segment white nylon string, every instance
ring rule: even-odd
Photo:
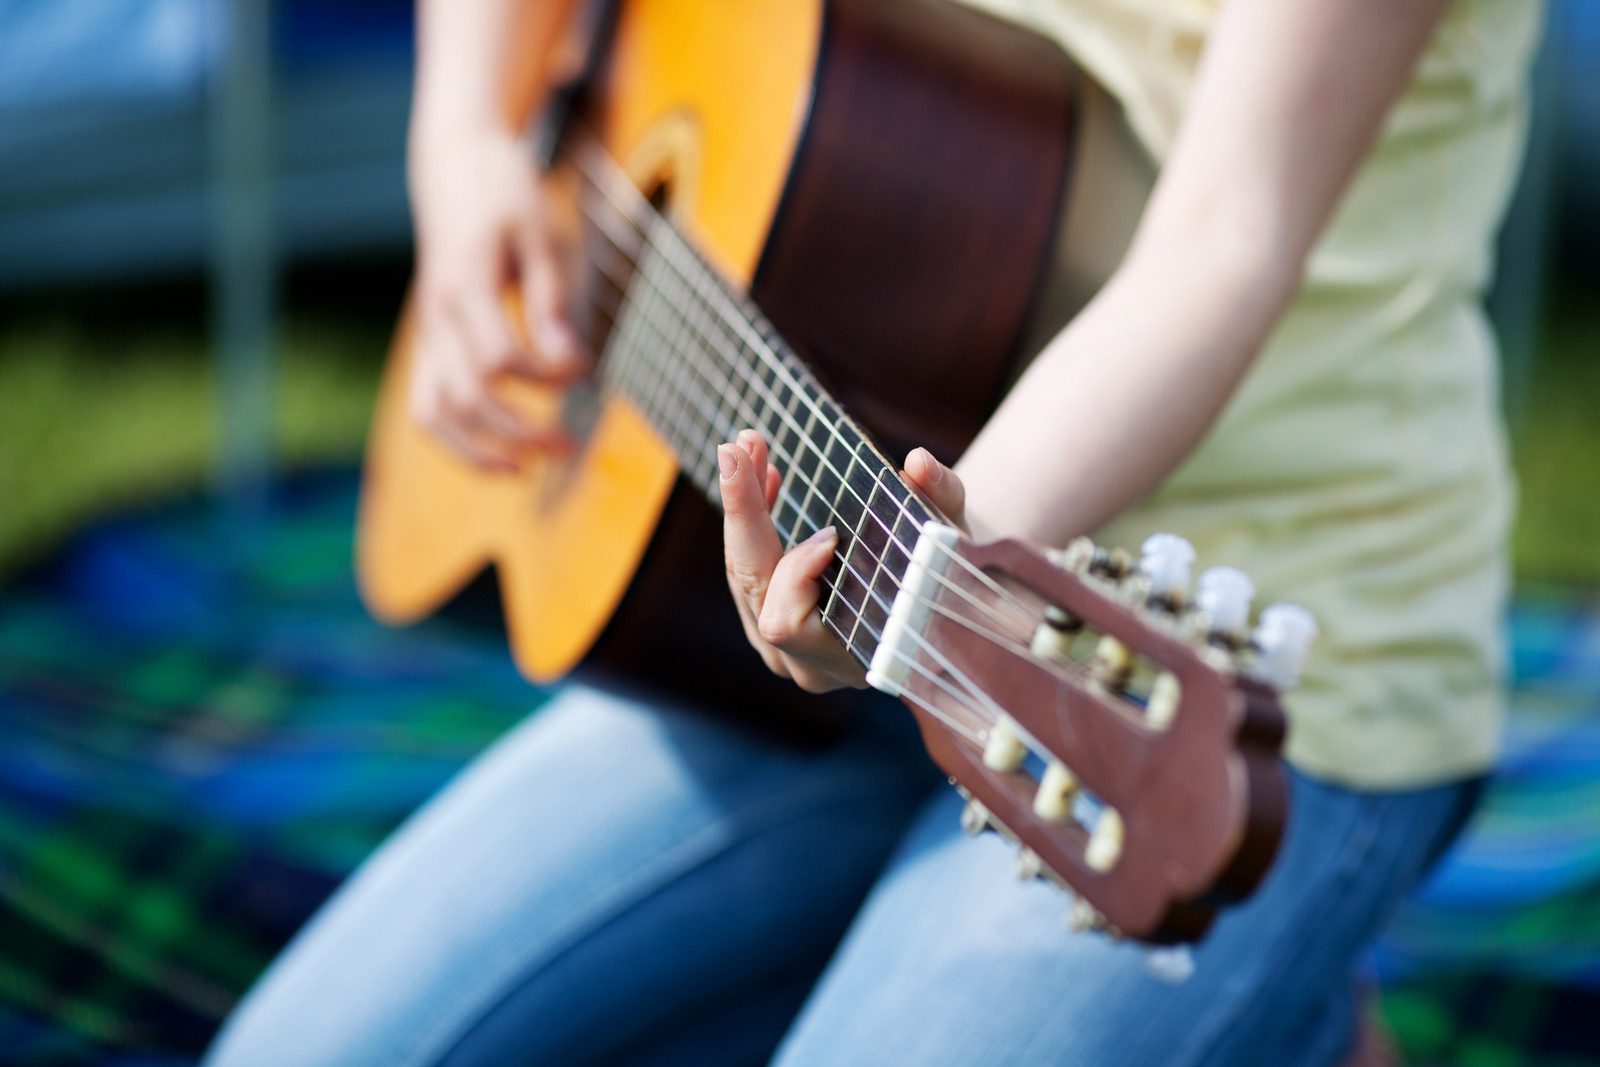
[[[741,309],[678,232],[654,208],[593,139],[585,136],[574,157],[582,173],[641,237],[641,243],[662,254],[666,263],[674,268],[687,285],[690,295],[710,307],[712,297],[717,301],[715,310],[722,320],[744,338],[751,351],[787,380],[791,389],[811,407],[814,418],[830,423],[812,398],[806,395],[785,362],[752,327],[747,312]],[[959,554],[940,544],[938,548],[996,594],[1027,614],[1027,605]],[[821,450],[796,426],[802,438],[870,513],[870,509]],[[874,519],[888,532],[891,540],[909,557],[909,550],[874,512]],[[687,254],[702,276],[698,280],[686,270],[681,260]],[[830,435],[844,444],[850,443],[830,428]],[[901,503],[897,510],[917,523]],[[666,236],[669,245],[656,240],[657,233]],[[646,219],[646,225],[639,224],[639,217]],[[888,460],[878,457],[887,467]],[[632,202],[631,209],[623,200]]]
[[[617,305],[609,307],[591,298],[597,310],[613,318],[620,315],[624,306],[630,307],[646,319],[647,323],[680,363],[689,363],[700,377],[721,399],[729,401],[747,425],[760,421],[757,413],[742,402],[730,387],[730,380],[722,376],[723,386],[715,386],[693,355],[694,349],[681,349],[676,346],[677,336],[668,337],[654,314],[624,291]],[[1001,625],[1011,624],[1031,628],[1033,624],[1032,615],[1021,618],[1007,618],[998,608],[976,596],[960,584],[939,576],[941,584],[996,620]],[[720,431],[719,440],[731,440],[739,425],[721,417],[721,407],[716,407],[710,420],[706,422],[705,435],[708,439],[714,429]],[[1025,652],[1026,648],[1020,641],[1005,634],[981,628],[977,623],[952,615],[964,625],[983,636],[1005,643],[1015,651]],[[871,549],[858,539],[857,543],[871,561],[879,567],[886,562],[886,555],[875,555]],[[770,446],[774,455],[781,457],[786,465],[793,459],[779,443]],[[802,506],[795,501],[792,495],[786,495],[785,500],[796,509],[797,517],[809,519]],[[631,286],[651,288],[656,284],[647,277],[635,276]],[[710,462],[714,457],[707,446],[700,462]],[[620,291],[624,288],[618,278],[607,276]],[[829,511],[843,522],[845,517],[834,507]],[[873,476],[874,486],[880,488],[881,473]],[[892,542],[905,553],[905,545],[896,538]],[[680,397],[693,395],[687,389],[680,389]],[[883,572],[894,582],[893,571]],[[657,368],[660,376],[664,376],[667,371]],[[711,482],[712,474],[707,474],[707,482]],[[882,519],[874,514],[882,527]],[[703,406],[695,404],[704,413]]]
[[[721,384],[716,384],[686,349],[680,348],[681,326],[675,334],[669,336],[654,314],[654,306],[662,301],[647,298],[644,302],[634,300],[630,291],[624,291],[616,308],[607,308],[595,301],[597,309],[619,321],[622,307],[631,307],[636,312],[627,322],[641,319],[652,330],[667,353],[676,356],[676,365],[690,364],[715,395],[732,402],[733,406],[747,425],[759,421],[757,413],[744,403],[732,388],[731,378],[718,372]],[[720,440],[732,440],[738,425],[723,417],[720,407],[713,405],[708,413],[706,406],[698,400],[699,390],[679,388],[680,410],[684,400],[693,405],[701,415],[706,437],[712,436],[712,431],[720,431]],[[937,604],[912,590],[912,595],[942,614],[976,633],[1022,654],[1029,654],[1028,646],[1010,635],[987,628]],[[943,584],[979,608],[987,611],[1003,623],[1018,621],[1005,619],[996,608],[976,597],[959,584],[940,578]],[[893,572],[880,570],[886,558],[876,554],[858,539],[857,544],[863,548],[868,559],[876,565],[874,576],[883,572],[900,590],[905,588],[895,578]],[[821,527],[784,487],[781,493],[783,499],[796,508],[797,520],[804,520],[815,529]],[[887,611],[888,604],[877,590],[875,582],[866,580],[851,566],[851,572]],[[676,411],[670,414],[663,410],[662,415],[673,420],[673,430],[686,440],[689,436]],[[656,287],[650,275],[639,273],[631,280],[630,290],[643,285],[648,289]],[[843,523],[846,517],[825,499],[823,503],[831,515]],[[773,453],[782,457],[786,463],[791,459],[782,448],[772,446]],[[859,622],[865,611],[858,612],[846,597],[842,602],[855,612]],[[1033,617],[1029,616],[1020,623],[1031,629]],[[881,472],[873,477],[874,487],[880,487]],[[661,380],[669,377],[665,369],[657,368]],[[841,559],[847,561],[854,552],[841,553]],[[746,382],[761,388],[759,381],[747,378]],[[896,540],[904,552],[904,545]],[[614,284],[619,284],[617,279],[611,279]],[[859,502],[860,495],[853,493]],[[776,398],[768,396],[769,402]]]
[[[1005,634],[990,629],[913,590],[900,586],[900,592],[906,592],[935,612],[984,637],[1007,646],[1023,655],[1031,654],[1027,646]],[[1003,711],[982,688],[974,683],[937,648],[928,642],[919,632],[908,631],[921,648],[947,672],[968,687],[974,696],[994,715]],[[873,583],[866,580],[852,563],[848,553],[841,553],[839,557],[843,566],[851,573],[888,616],[891,605]],[[856,623],[864,625],[871,636],[881,642],[881,633],[865,620],[865,599],[859,608],[844,598],[843,604],[854,616]],[[938,684],[943,684],[943,680],[928,672],[922,671],[916,663],[890,649],[913,668]],[[705,408],[697,400],[693,402],[703,418],[714,419],[721,413],[715,410],[708,416]],[[798,516],[815,529],[822,528],[807,512],[801,511]],[[824,619],[845,642],[848,649],[850,639],[824,615]],[[781,484],[778,493],[792,504],[795,500]],[[834,518],[842,520],[843,516],[829,504],[828,509]],[[825,577],[821,580],[833,591],[838,588]],[[723,423],[731,438],[732,424]],[[681,416],[675,412],[671,417],[676,423]]]
[[[920,634],[912,634],[913,638],[951,674],[976,695],[976,700],[898,649],[890,648],[891,655],[977,717],[983,720],[985,710],[992,716],[1000,713],[994,701],[968,679]],[[613,323],[621,323],[622,356],[634,355],[636,359],[644,353],[631,332],[635,323],[644,321],[656,335],[658,341],[669,344],[676,343],[663,334],[654,318],[645,319],[641,313],[622,319],[617,313],[621,304],[616,309],[608,308],[590,295],[596,309],[612,318]],[[983,744],[983,738],[963,723],[951,718],[943,709],[913,693],[901,694],[977,746]],[[824,616],[824,623],[849,647],[856,625],[864,626],[869,635],[881,644],[881,634],[865,617],[865,600],[859,609],[844,598],[843,603],[855,620],[848,634],[834,619]],[[721,417],[721,410],[713,406],[710,412],[696,399],[695,404],[703,424],[715,429],[719,421],[726,437],[732,438],[733,425]],[[841,555],[841,562],[887,613],[889,605],[871,583],[865,580],[846,555]],[[674,423],[669,431],[685,436],[688,409],[681,404],[669,413],[664,409],[662,414]],[[809,513],[797,507],[797,518],[821,529]],[[630,301],[629,294],[624,291],[621,301],[638,311],[642,305]],[[793,504],[793,496],[782,486],[779,491]],[[842,521],[843,516],[830,506],[831,514]],[[722,396],[731,382],[724,378]],[[696,394],[685,390],[681,395],[687,398]],[[934,609],[950,615],[941,606],[933,605]],[[833,589],[837,587],[824,578],[823,583]],[[918,595],[918,599],[927,602],[927,598]]]

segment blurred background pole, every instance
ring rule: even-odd
[[[278,266],[274,227],[271,76],[271,0],[208,0],[212,57],[208,81],[207,122],[211,193],[210,294],[212,339],[218,366],[219,486],[226,506],[229,546],[237,554],[248,554],[259,537],[266,515],[272,458],[272,410],[278,292]]]
[[[1544,37],[1531,77],[1531,103],[1525,152],[1519,184],[1508,210],[1500,241],[1497,273],[1489,301],[1489,309],[1499,336],[1502,354],[1502,410],[1514,434],[1526,421],[1530,386],[1541,345],[1551,250],[1552,211],[1560,157],[1559,132],[1563,127],[1560,111],[1564,97],[1563,49],[1555,34],[1554,21],[1548,14]]]

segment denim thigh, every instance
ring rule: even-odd
[[[700,717],[573,685],[491,749],[398,831],[343,887],[264,976],[226,1026],[208,1060],[214,1067],[513,1063],[760,1062],[770,1053],[934,781],[912,731],[880,707],[842,745],[817,753],[796,752],[748,737]]]
[[[1285,840],[1270,875],[1250,901],[1224,914],[1193,953],[1193,973],[1182,982],[1159,976],[1145,948],[1067,929],[1064,894],[1048,883],[1015,883],[1009,847],[993,835],[967,839],[957,828],[960,800],[950,792],[930,798],[779,1052],[783,1067],[893,1063],[922,1065],[1057,1064],[1087,1065],[1336,1064],[1350,1045],[1354,1018],[1353,971],[1363,946],[1456,831],[1476,789],[1463,783],[1413,791],[1374,793],[1347,790],[1294,773],[1291,782],[1292,811]]]

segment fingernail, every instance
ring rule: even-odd
[[[922,453],[928,472],[928,483],[930,487],[938,485],[942,482],[944,471],[943,467],[927,448],[919,448],[915,450]]]
[[[717,455],[721,481],[729,481],[737,471],[738,461],[733,446],[727,444],[718,446]]]
[[[836,529],[832,526],[827,526],[817,531],[806,539],[805,544],[818,544],[832,540],[836,537]]]

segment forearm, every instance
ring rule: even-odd
[[[1449,3],[1443,0],[1234,0],[1226,6],[1202,62],[1190,106],[1124,264],[1080,316],[1044,350],[985,428],[958,467],[968,487],[968,518],[980,530],[1055,542],[1095,529],[1150,492],[1201,441],[1296,294],[1307,258]]]
[[[417,17],[418,41],[415,91],[411,119],[413,150],[431,140],[436,132],[470,130],[518,133],[542,94],[561,33],[578,4],[573,0],[418,0]]]
[[[968,517],[977,530],[1059,544],[1077,534],[1091,532],[1147,494],[1192,451],[1216,419],[1299,283],[1299,265],[1262,248],[1209,257],[1188,246],[1151,243],[1131,256],[1085,311],[1039,355],[956,467],[968,487]]]

